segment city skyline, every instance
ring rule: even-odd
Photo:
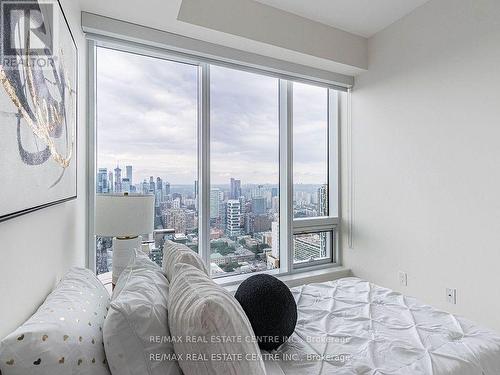
[[[144,182],[144,180],[149,182],[150,176],[155,178],[159,177],[164,181],[169,182],[171,187],[176,187],[189,188],[193,187],[198,180],[194,180],[190,183],[172,183],[168,178],[168,176],[152,174],[153,175],[147,175],[143,173],[142,175],[147,176],[144,178],[139,178],[133,177],[132,184],[134,185],[138,185]],[[248,187],[261,186],[268,187],[279,188],[279,183],[262,183],[246,182],[240,179],[241,183],[241,187]],[[96,169],[99,171],[101,169],[106,169],[108,173],[113,171],[113,175],[116,167],[119,166],[122,172],[122,177],[126,177],[126,166],[131,166],[128,164],[124,166],[120,165],[115,165],[114,167],[100,166]],[[294,183],[293,186],[296,187],[303,187],[311,189],[314,189],[322,185],[326,185],[323,183]],[[229,192],[231,185],[230,177],[227,183],[210,184],[212,190],[214,188],[228,187]],[[133,169],[133,176],[140,175],[142,174],[136,173],[136,169]],[[96,175],[98,175],[97,171]]]
[[[210,223],[211,273],[218,276],[234,273],[256,272],[279,267],[279,187],[271,185],[245,184],[238,178],[230,177],[228,183],[216,186],[212,185],[210,191]],[[198,237],[199,201],[197,180],[188,185],[179,185],[183,189],[174,189],[175,185],[159,177],[150,176],[142,181],[134,181],[135,169],[133,165],[127,165],[123,168],[98,168],[96,176],[96,192],[102,194],[131,192],[155,195],[154,228],[153,238],[145,238],[145,245],[149,250],[150,258],[161,265],[163,244],[168,239],[185,244],[198,252]],[[307,185],[307,189],[294,189],[294,217],[310,217],[327,215],[327,185]],[[325,257],[327,249],[327,233],[321,233],[313,235],[294,237],[295,249],[295,260],[300,262]],[[112,257],[110,253],[112,243],[110,238],[97,237],[96,250],[97,273],[108,272],[111,266]]]

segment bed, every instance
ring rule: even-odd
[[[185,289],[176,287],[176,279],[169,285],[162,270],[138,251],[114,290],[120,290],[110,306],[106,290],[90,270],[75,267],[69,271],[33,316],[0,342],[0,374],[9,375],[41,374],[54,375],[79,374],[98,375],[123,374],[125,368],[139,374],[179,374],[181,368],[184,374],[245,374],[264,375],[263,364],[268,375],[500,375],[500,336],[469,321],[435,309],[396,292],[353,277],[323,283],[300,286],[291,289],[298,306],[298,322],[290,340],[271,353],[263,352],[264,364],[260,362],[258,346],[238,349],[233,343],[215,346],[209,340],[192,349],[192,353],[254,353],[259,361],[253,372],[233,370],[248,365],[247,361],[205,363],[200,364],[223,371],[189,371],[189,360],[177,362],[173,359],[157,361],[150,354],[180,354],[175,342],[151,340],[151,337],[199,337],[195,335],[174,332],[164,317],[180,317],[176,329],[183,326],[183,304],[176,315],[169,304],[175,295],[181,296]],[[186,264],[177,268],[181,281],[187,278],[186,266],[206,278],[203,299],[216,298],[220,288],[203,271]],[[215,329],[200,318],[199,322],[204,336],[234,337],[224,327]],[[228,314],[217,311],[215,321],[244,321],[244,311]],[[124,301],[130,304],[130,309],[120,309],[120,315],[112,312]],[[204,317],[207,310],[203,308],[197,316]],[[240,330],[241,324],[235,327],[231,324],[228,329]],[[234,298],[225,291],[225,299]],[[115,324],[122,321],[128,324],[121,326]],[[125,285],[128,292],[123,296]]]
[[[268,375],[323,374],[371,374],[383,375],[387,374],[466,375],[500,375],[500,336],[471,322],[423,304],[415,299],[357,278],[350,277],[330,282],[302,286],[291,289],[298,306],[298,319],[295,332],[288,342],[272,353],[266,353],[266,366]]]

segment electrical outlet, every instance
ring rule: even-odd
[[[457,289],[453,288],[446,288],[446,298],[448,303],[452,304],[456,304],[457,302]]]
[[[400,270],[398,274],[399,278],[399,284],[402,286],[407,286],[408,284],[408,277],[406,272],[401,271]]]

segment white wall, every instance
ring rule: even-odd
[[[344,248],[344,262],[358,276],[417,297],[425,302],[472,319],[500,331],[500,51],[500,2],[496,0],[432,0],[369,40],[369,71],[357,78],[353,98],[353,157],[355,189],[354,249]],[[454,306],[445,302],[445,287],[458,288],[458,304]],[[398,286],[398,270],[408,271],[409,283],[407,288]]]
[[[80,8],[74,0],[60,0],[78,45],[80,70],[79,83],[78,161],[78,199],[19,217],[0,224],[0,339],[8,334],[33,314],[61,276],[73,265],[85,266],[86,258],[85,212],[86,208],[86,174],[85,170],[86,156],[86,126],[85,107],[86,79],[85,72],[86,60],[85,43],[80,24]]]

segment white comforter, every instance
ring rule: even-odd
[[[268,375],[281,374],[289,375],[302,374],[312,375],[321,374],[347,374],[382,375],[386,374],[467,375],[500,375],[500,337],[490,331],[481,328],[469,321],[420,303],[416,300],[357,278],[346,278],[337,281],[303,286],[292,289],[298,308],[298,322],[291,340],[272,353],[274,360],[266,361]],[[278,362],[275,357],[282,357]]]

